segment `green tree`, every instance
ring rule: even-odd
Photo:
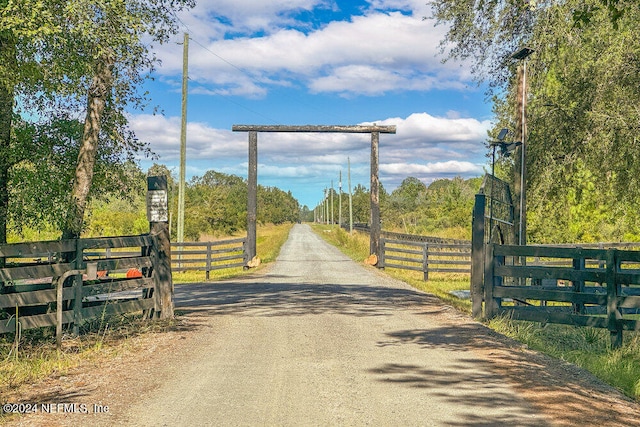
[[[109,141],[129,153],[141,150],[143,146],[126,127],[124,106],[141,107],[145,98],[138,96],[136,88],[143,78],[142,72],[151,68],[154,62],[145,35],[161,42],[166,40],[169,33],[176,30],[174,11],[188,4],[188,0],[131,1],[105,0],[98,1],[78,0],[61,2],[57,0],[24,0],[16,2],[0,2],[0,125],[4,133],[0,134],[0,241],[6,240],[6,227],[9,199],[9,171],[17,162],[10,156],[13,151],[10,133],[16,105],[29,115],[38,118],[58,115],[64,111],[77,111],[84,104],[87,113],[72,192],[72,203],[65,224],[65,237],[77,237],[81,231],[83,214],[91,189],[99,142]]]
[[[80,237],[87,198],[91,187],[96,156],[101,137],[102,123],[110,118],[117,126],[110,130],[123,130],[126,123],[124,106],[141,107],[145,101],[137,93],[137,85],[144,79],[143,74],[152,69],[155,61],[143,37],[148,36],[160,43],[167,41],[169,35],[177,31],[175,12],[191,4],[189,0],[161,0],[150,2],[139,0],[124,2],[117,0],[104,0],[97,3],[93,0],[77,0],[66,4],[64,20],[60,24],[68,35],[53,53],[55,59],[60,58],[75,64],[83,69],[76,87],[78,93],[85,92],[87,102],[84,129],[72,190],[70,206],[63,232],[63,238]],[[103,138],[114,138],[122,140],[121,133],[103,134]],[[136,139],[129,139],[129,143],[135,143]]]
[[[10,204],[6,219],[19,234],[25,228],[36,228],[50,226],[60,230],[63,225],[64,215],[68,209],[69,185],[73,178],[73,172],[78,154],[80,140],[82,136],[82,123],[72,119],[61,117],[48,122],[34,124],[18,119],[14,121],[13,137],[16,142],[12,143],[12,166],[9,171]],[[139,170],[135,165],[120,156],[119,148],[113,145],[105,144],[98,150],[96,167],[94,173],[94,192],[98,197],[117,194],[124,199],[131,199],[132,195],[139,193]]]
[[[576,228],[580,222],[577,215],[568,216],[567,212],[578,212],[604,224],[598,211],[622,211],[626,218],[636,218],[634,206],[640,201],[640,162],[637,132],[640,115],[637,106],[640,102],[640,40],[637,36],[637,23],[640,19],[640,9],[637,2],[600,0],[569,0],[565,2],[512,3],[508,2],[479,3],[468,0],[437,0],[434,17],[438,22],[452,24],[443,43],[452,43],[451,57],[469,59],[473,64],[477,79],[489,82],[494,97],[498,126],[516,128],[517,61],[511,59],[510,54],[525,44],[536,50],[528,60],[528,100],[527,177],[528,211],[536,220],[532,223],[535,239],[539,241],[551,236],[586,239],[594,237],[565,232]],[[578,177],[588,176],[599,199],[599,204],[584,204],[584,199],[570,194],[582,194],[583,184]],[[551,212],[558,217],[557,227],[549,220],[542,218]],[[625,222],[632,228],[638,221],[631,219]],[[607,225],[619,224],[615,219],[608,218]],[[549,231],[549,235],[540,227],[544,225]],[[628,234],[637,234],[636,230],[630,229]]]

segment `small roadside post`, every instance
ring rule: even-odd
[[[147,216],[150,226],[150,236],[157,238],[152,248],[154,285],[155,289],[154,298],[154,316],[165,319],[174,317],[173,306],[173,287],[171,271],[171,249],[168,222],[168,188],[166,176],[151,176],[147,178],[148,187],[147,196]]]

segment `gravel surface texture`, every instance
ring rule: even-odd
[[[263,426],[335,426],[350,425],[393,426],[451,426],[640,425],[640,409],[635,403],[578,368],[533,352],[459,313],[433,297],[390,278],[374,268],[354,263],[303,225],[295,225],[276,262],[264,272],[237,280],[187,285],[176,287],[176,307],[180,311],[179,328],[171,332],[145,335],[132,339],[127,349],[104,366],[82,366],[66,377],[54,377],[21,391],[23,399],[42,402],[74,402],[88,405],[88,413],[33,414],[11,420],[10,425]],[[109,406],[108,412],[95,413],[93,405]]]

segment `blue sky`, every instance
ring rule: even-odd
[[[380,181],[390,192],[410,175],[427,183],[439,178],[480,176],[487,163],[484,141],[492,119],[491,105],[485,101],[484,90],[471,80],[469,67],[465,63],[443,62],[439,45],[447,29],[422,18],[430,13],[425,0],[200,0],[194,9],[179,15],[182,31],[189,33],[189,81],[186,177],[200,176],[210,169],[247,178],[247,134],[230,131],[233,124],[348,125],[373,123],[398,126],[396,135],[380,135]],[[314,208],[322,199],[324,189],[332,184],[337,191],[340,170],[343,177],[343,190],[347,190],[347,157],[351,160],[352,185],[369,185],[370,135],[265,133],[258,136],[258,183],[291,191],[301,204]],[[154,80],[145,84],[153,103],[163,111],[162,115],[133,113],[130,123],[140,139],[149,142],[158,162],[167,165],[177,176],[179,163],[182,65],[182,33],[169,43],[158,48],[156,52],[162,63],[154,73]],[[142,158],[143,169],[154,162]]]

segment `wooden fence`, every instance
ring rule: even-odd
[[[381,268],[396,268],[423,272],[423,280],[429,280],[429,272],[448,273],[460,273],[469,274],[471,270],[471,245],[467,243],[448,243],[444,241],[431,243],[427,242],[381,238],[381,255],[377,266]],[[412,236],[420,238],[424,236]]]
[[[610,330],[612,346],[621,346],[623,330],[640,330],[638,315],[640,307],[640,252],[614,249],[565,248],[550,246],[512,246],[489,244],[487,248],[484,276],[485,319],[504,314],[516,319],[548,323],[555,323],[604,328]],[[476,299],[481,297],[472,295]]]
[[[206,280],[209,280],[211,271],[222,269],[246,266],[248,262],[246,248],[246,237],[241,238],[204,242],[171,242],[171,268],[172,272],[190,271],[204,271],[206,274]],[[108,247],[101,255],[107,259],[113,256],[114,252]],[[135,256],[136,252],[127,252],[129,253],[118,252],[117,256]]]
[[[0,270],[0,333],[14,332],[26,329],[56,325],[59,340],[63,324],[73,324],[75,333],[83,321],[105,315],[144,311],[151,315],[162,311],[162,294],[166,287],[156,272],[164,260],[158,245],[158,236],[148,235],[9,244],[0,246],[0,258],[5,259],[5,267]],[[137,252],[131,252],[132,248],[137,248]]]
[[[210,271],[222,269],[246,266],[248,262],[247,249],[247,237],[209,242],[194,242],[172,243],[172,271],[179,271],[194,270],[201,271],[205,271],[207,281],[210,277]]]

